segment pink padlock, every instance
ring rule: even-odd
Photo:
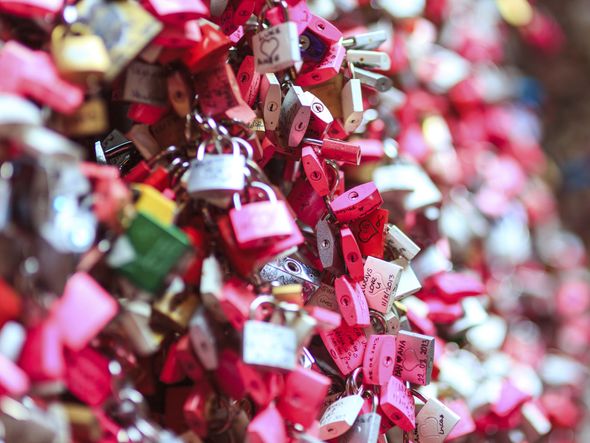
[[[266,372],[260,371],[254,367],[244,363],[240,358],[237,362],[238,373],[243,380],[245,388],[249,395],[258,407],[265,407],[275,399],[283,387],[283,377],[278,373]]]
[[[309,226],[315,226],[326,212],[326,207],[323,199],[314,189],[307,179],[298,179],[295,183],[287,198],[287,200],[294,211],[298,219]]]
[[[395,365],[393,371],[394,375],[400,379],[421,385],[426,385],[430,383],[431,376],[433,367],[435,342],[434,337],[423,335],[408,331],[400,330],[396,338],[396,350]]]
[[[334,283],[337,301],[343,318],[349,326],[355,326],[364,327],[370,325],[370,321],[369,310],[365,296],[358,282],[353,281],[344,275],[336,279]]]
[[[380,398],[380,406],[387,417],[404,431],[408,432],[415,428],[415,406],[414,399],[412,394],[402,381],[395,377],[391,377],[386,385],[382,386]]]
[[[320,39],[329,44],[337,44],[341,39],[343,35],[341,31],[335,26],[327,20],[319,16],[315,15],[311,15],[311,18],[308,23],[308,29],[319,37]]]
[[[64,0],[0,0],[0,11],[32,19],[35,18],[42,18],[49,15],[52,16],[57,14],[64,8]]]
[[[318,330],[323,331],[327,331],[332,330],[340,326],[341,322],[341,316],[340,314],[329,309],[324,308],[320,306],[307,305],[305,308],[309,315],[311,315],[317,322],[317,326]]]
[[[0,354],[0,397],[6,395],[15,396],[17,397],[25,394],[30,389],[30,383],[27,374],[18,366],[2,354]]]
[[[261,74],[257,73],[255,69],[255,64],[254,57],[249,55],[244,57],[236,76],[238,84],[242,97],[249,106],[253,107],[258,97],[261,84]]]
[[[311,185],[318,194],[323,197],[327,195],[331,192],[331,188],[330,183],[323,160],[320,159],[312,146],[306,146],[302,148],[301,159],[305,173]]]
[[[329,49],[319,64],[305,62],[299,75],[297,76],[296,83],[302,86],[313,86],[327,81],[338,74],[345,56],[346,50],[340,43],[334,43]]]
[[[391,335],[378,335],[376,334],[369,337],[363,363],[363,381],[368,384],[383,385],[392,377],[395,359],[395,337]]]
[[[373,181],[357,186],[347,191],[332,201],[330,206],[337,220],[342,223],[346,223],[365,216],[382,206],[383,200]]]
[[[249,424],[247,430],[247,441],[251,443],[287,443],[288,439],[283,418],[272,402],[267,408],[258,412],[257,414]]]
[[[243,281],[237,278],[232,278],[223,283],[222,297],[219,301],[222,311],[231,324],[236,330],[241,331],[250,314],[250,306],[255,297],[251,290],[247,287]]]
[[[42,51],[34,51],[11,39],[0,50],[0,69],[4,74],[0,82],[0,91],[26,95],[64,114],[69,114],[73,112],[82,104],[84,97],[82,88],[71,84],[61,79],[49,54]]]
[[[102,404],[112,393],[112,376],[109,369],[109,359],[92,348],[88,347],[78,352],[66,351],[66,372],[65,381],[67,386],[71,393],[85,403],[91,406],[97,406]]]
[[[118,312],[118,304],[89,274],[78,272],[70,277],[66,284],[62,298],[56,302],[52,310],[52,315],[59,327],[63,343],[72,350],[81,350],[91,341]],[[81,312],[85,313],[84,318],[79,317]]]
[[[311,106],[311,110],[310,121],[307,129],[306,136],[318,139],[323,139],[331,124],[333,123],[334,119],[329,109],[319,98],[314,96]]]
[[[277,408],[285,420],[295,423],[307,428],[313,424],[320,410],[331,383],[329,378],[313,370],[298,367],[286,376],[284,389],[277,402]]]
[[[65,369],[65,363],[59,327],[54,321],[47,320],[29,329],[27,335],[18,363],[21,368],[26,372],[32,381],[39,381],[58,380],[63,377]]]
[[[352,327],[342,323],[339,327],[329,331],[321,331],[320,336],[336,365],[343,375],[348,375],[355,369],[362,365],[365,350],[367,343],[367,339],[362,328]]]
[[[142,4],[150,12],[164,22],[176,25],[181,25],[185,22],[208,16],[209,10],[205,3],[200,0],[142,0]]]
[[[354,282],[359,282],[363,280],[364,276],[364,267],[361,253],[357,241],[349,228],[345,227],[340,230],[342,252],[348,273]]]
[[[298,34],[300,35],[304,32],[313,16],[308,8],[306,0],[300,0],[288,8],[288,12],[289,20],[296,23]],[[271,25],[276,26],[284,22],[284,15],[281,7],[275,7],[268,10],[266,17]]]
[[[433,289],[442,299],[448,303],[454,303],[459,301],[463,298],[471,296],[476,296],[485,293],[485,287],[481,280],[468,274],[457,272],[441,272],[430,277],[428,282],[425,287]]]

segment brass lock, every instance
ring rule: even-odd
[[[78,83],[86,83],[93,78],[98,81],[103,77],[110,67],[111,61],[104,42],[102,38],[92,33],[89,27],[81,23],[76,23],[69,25],[58,25],[52,33],[51,44],[51,50],[58,72],[66,79]]]

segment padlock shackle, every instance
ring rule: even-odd
[[[387,328],[387,323],[384,314],[378,311],[371,309],[370,308],[369,313],[371,321],[371,324],[373,324],[373,320],[377,320],[375,321],[378,322],[381,329],[375,331],[379,334],[383,334],[386,332]]]
[[[271,203],[277,203],[278,199],[277,199],[276,195],[271,186],[270,186],[265,183],[258,181],[253,181],[249,186],[253,188],[257,188],[264,191],[268,197]],[[235,209],[239,211],[242,207],[241,202],[241,197],[240,193],[233,193],[233,200]]]
[[[268,10],[278,6],[283,11],[284,22],[289,22],[289,16],[288,5],[285,0],[266,0],[264,5],[259,14],[258,19],[258,29],[261,28],[265,17]]]

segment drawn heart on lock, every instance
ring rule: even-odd
[[[277,38],[273,36],[266,39],[262,41],[260,45],[260,49],[261,53],[265,56],[272,62],[275,58],[275,54],[278,50],[279,46],[279,42]]]
[[[418,427],[418,433],[421,438],[429,438],[433,437],[438,436],[438,420],[434,417],[427,417]]]
[[[408,371],[412,371],[417,367],[419,366],[420,362],[418,357],[416,354],[415,350],[411,349],[406,349],[403,355],[403,368]]]
[[[358,236],[360,241],[364,243],[368,242],[371,238],[375,236],[378,232],[377,228],[368,220],[363,220],[359,225],[359,232]]]

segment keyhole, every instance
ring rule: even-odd
[[[319,74],[315,73],[316,74],[312,74],[312,79],[317,81],[321,78]]]
[[[299,273],[300,271],[299,267],[296,263],[292,261],[288,261],[287,263],[287,267],[291,272],[295,273]]]
[[[320,113],[323,112],[324,108],[324,106],[320,103],[314,103],[313,105],[313,109],[316,113]]]
[[[387,356],[384,361],[384,365],[385,367],[389,367],[392,363],[393,359],[391,357]]]
[[[320,22],[320,23],[317,24],[318,29],[323,30],[321,31],[325,30],[325,24]]]
[[[358,260],[358,256],[354,253],[350,253],[349,255],[348,253],[348,258],[351,263],[353,263],[357,261]]]
[[[342,297],[341,300],[341,304],[345,306],[346,307],[348,307],[350,304],[350,299],[347,297]]]
[[[183,95],[185,95],[181,92],[183,91],[177,91],[175,94],[176,101],[177,100],[181,100],[183,99]]]
[[[248,73],[242,73],[242,75],[240,77],[240,81],[243,83],[247,82],[249,78],[250,77]]]
[[[304,122],[300,122],[300,123],[296,125],[296,130],[298,131],[302,131],[304,127]]]
[[[358,192],[354,191],[349,194],[349,199],[352,200],[356,200],[359,196]]]
[[[326,239],[324,240],[323,240],[321,244],[322,248],[326,249],[330,247],[330,241]]]
[[[270,102],[268,106],[268,110],[272,112],[276,110],[278,107],[277,103],[273,102]]]
[[[314,181],[320,180],[321,176],[321,174],[319,172],[315,171],[311,173],[310,178]]]

